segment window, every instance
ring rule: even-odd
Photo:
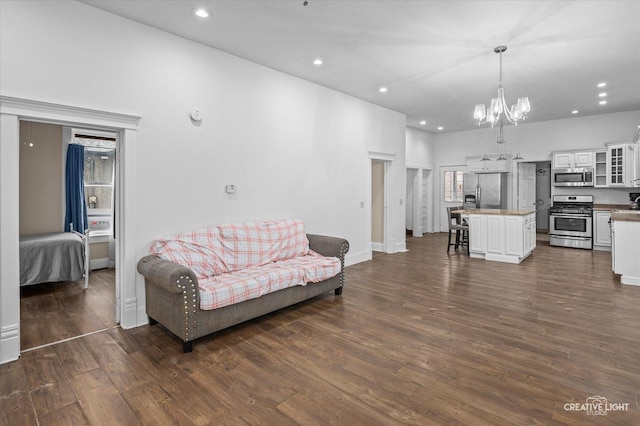
[[[114,134],[92,130],[74,130],[73,142],[84,146],[84,185],[90,235],[95,239],[110,235],[114,206],[114,191],[116,156],[116,139]]]
[[[444,171],[444,202],[463,202],[463,181],[464,171]]]
[[[112,207],[115,155],[115,149],[109,149],[85,147],[85,168],[84,173],[85,185],[85,196],[89,214],[96,213],[107,214],[111,214]]]

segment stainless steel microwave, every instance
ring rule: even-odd
[[[594,187],[593,168],[589,167],[584,168],[562,169],[553,169],[552,172],[553,185],[559,187]]]

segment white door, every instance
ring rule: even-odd
[[[528,209],[536,209],[536,163],[526,163],[520,162],[518,165],[518,188],[517,207],[519,210]]]
[[[440,232],[449,232],[447,207],[463,206],[464,173],[466,170],[466,166],[442,166],[440,169],[440,194],[439,223]]]

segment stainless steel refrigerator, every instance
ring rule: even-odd
[[[488,209],[507,209],[507,173],[479,173],[465,172],[463,181],[464,201],[464,205],[465,209],[479,208]]]

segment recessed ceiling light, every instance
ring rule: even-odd
[[[577,114],[580,112],[578,110],[575,110],[571,111],[571,114]]]
[[[323,64],[323,60],[319,58],[318,58],[313,61],[313,63],[314,65],[319,66]]]
[[[202,8],[198,8],[193,10],[193,14],[201,18],[208,18],[210,15],[211,17],[211,12],[209,10]]]
[[[426,121],[425,120],[421,120],[423,121],[420,121],[421,126],[422,125],[426,125]]]
[[[384,93],[385,93],[389,90],[385,87],[380,87],[379,90],[379,92]]]
[[[607,95],[607,93],[605,92],[601,92],[603,93],[599,93],[598,96],[602,98],[602,97],[606,97]]]
[[[607,83],[605,82],[601,82],[597,84],[597,87],[602,88],[602,87],[606,87]]]
[[[601,105],[603,105],[607,104],[607,101],[606,100],[602,100],[598,103]]]
[[[444,127],[441,126],[437,127],[437,130],[443,130],[443,128]]]

